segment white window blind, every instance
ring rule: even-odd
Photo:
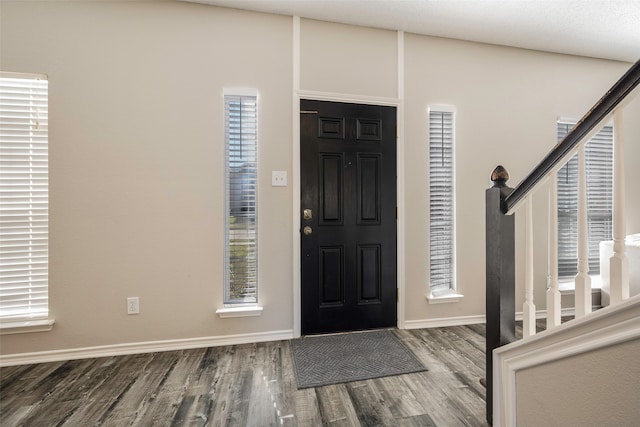
[[[48,316],[48,82],[45,76],[33,76],[0,72],[0,320],[19,318],[44,317]]]
[[[589,249],[589,275],[599,274],[599,243],[604,240],[612,240],[612,184],[613,162],[613,126],[605,126],[585,146],[587,193],[587,206]],[[578,195],[578,160],[576,154],[558,172],[558,267],[559,277],[569,278],[577,275],[577,251],[578,229],[577,217]],[[562,140],[575,124],[558,122],[557,129],[558,141]]]
[[[257,303],[257,96],[238,95],[225,93],[224,100],[225,107],[226,173],[226,238],[225,253],[226,257],[225,274],[225,304]]]
[[[429,138],[429,174],[430,208],[429,238],[430,244],[430,290],[434,292],[455,289],[455,272],[454,263],[455,257],[454,208],[454,111],[439,111],[435,109],[430,109],[428,114]]]

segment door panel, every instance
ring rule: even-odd
[[[381,282],[380,271],[381,273],[380,245],[358,245],[358,304],[377,303],[381,302]]]
[[[376,154],[364,154],[358,153],[358,169],[357,174],[358,182],[357,189],[358,213],[357,224],[380,224],[380,188],[379,184],[380,168],[380,156]]]
[[[382,138],[382,121],[375,119],[371,120],[363,119],[357,119],[357,140],[363,140],[380,141]]]
[[[320,154],[320,205],[322,208],[321,225],[342,225],[343,209],[343,178],[342,176],[343,154]]]
[[[301,211],[302,333],[308,334],[388,327],[396,325],[396,109],[389,107],[301,100]]]
[[[320,247],[319,283],[320,289],[320,304],[322,307],[333,306],[340,306],[344,304],[344,249],[341,245],[334,247]]]

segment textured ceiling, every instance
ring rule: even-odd
[[[294,16],[341,23],[404,31],[415,33],[561,53],[634,62],[640,59],[640,0],[184,0],[192,2]]]

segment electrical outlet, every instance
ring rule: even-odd
[[[127,314],[130,315],[135,314],[139,314],[139,298],[137,297],[128,297],[127,300]]]

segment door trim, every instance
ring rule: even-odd
[[[295,90],[294,95],[294,104],[293,109],[294,119],[292,172],[293,210],[293,329],[296,338],[301,336],[301,250],[300,229],[301,225],[300,214],[301,205],[300,188],[300,100],[303,99],[396,107],[396,116],[398,130],[396,140],[396,173],[397,177],[396,194],[397,206],[399,211],[396,226],[396,257],[396,279],[398,290],[397,315],[397,327],[401,329],[405,328],[404,307],[404,250],[403,252],[405,238],[404,231],[404,203],[404,179],[401,179],[401,172],[404,165],[404,159],[400,157],[400,153],[404,153],[404,142],[401,137],[402,133],[399,126],[403,112],[401,100],[394,98],[386,98],[299,90]]]
[[[392,98],[302,90],[300,85],[301,69],[301,28],[299,16],[292,16],[292,23],[292,164],[291,183],[293,194],[293,225],[292,229],[293,255],[292,289],[293,301],[293,337],[297,338],[301,336],[301,252],[300,229],[301,225],[300,214],[301,205],[300,192],[300,100],[304,99],[386,106],[395,106],[397,115],[396,168],[397,180],[396,197],[398,210],[396,235],[397,239],[396,248],[397,257],[396,262],[398,295],[397,310],[397,328],[405,329],[405,221],[404,217],[405,201],[404,155],[405,151],[404,136],[404,31],[397,31],[397,98]]]

